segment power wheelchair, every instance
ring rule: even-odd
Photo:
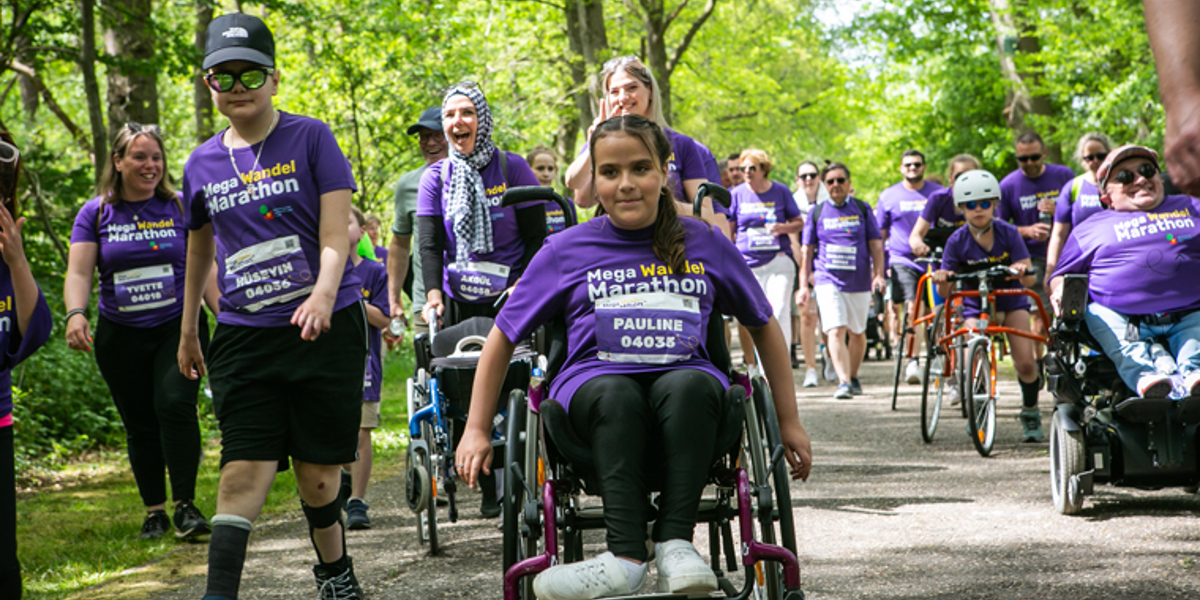
[[[1088,295],[1088,276],[1067,274],[1063,279],[1061,315],[1055,322],[1051,334],[1052,340],[1045,358],[1048,388],[1056,402],[1050,433],[1050,474],[1052,498],[1056,509],[1063,514],[1076,514],[1081,510],[1085,496],[1093,494],[1095,483],[1146,489],[1180,486],[1194,492],[1200,477],[1197,431],[1200,426],[1200,416],[1179,410],[1179,402],[1164,399],[1155,410],[1123,415],[1115,409],[1121,402],[1136,395],[1122,381],[1113,362],[1099,350],[1100,346],[1088,331],[1084,318]]]

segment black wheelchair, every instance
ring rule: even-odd
[[[789,476],[773,401],[764,378],[732,371],[728,350],[724,345],[724,320],[714,313],[706,331],[712,361],[723,371],[730,374],[732,384],[726,394],[726,414],[719,430],[714,462],[709,474],[710,485],[701,504],[698,521],[708,526],[711,565],[724,597],[742,599],[803,600],[789,487]],[[583,531],[604,528],[603,508],[584,501],[584,496],[599,494],[599,483],[592,469],[591,451],[571,428],[564,406],[545,396],[550,378],[562,365],[566,355],[566,322],[559,320],[546,325],[547,353],[546,371],[535,370],[528,391],[516,390],[509,395],[503,464],[507,467],[502,501],[504,600],[533,599],[532,577],[560,562],[583,560]],[[695,203],[710,195],[727,205],[729,192],[704,184],[699,191]],[[729,574],[738,572],[738,556],[745,573],[740,589]],[[642,596],[637,597],[675,598],[683,595]]]
[[[1100,346],[1089,333],[1083,318],[1088,298],[1088,276],[1068,275],[1063,278],[1061,313],[1051,332],[1052,339],[1045,361],[1048,389],[1055,398],[1056,407],[1051,423],[1049,454],[1052,500],[1061,514],[1076,514],[1081,510],[1085,496],[1093,494],[1095,483],[1106,483],[1114,486],[1153,489],[1179,486],[1193,492],[1200,481],[1200,458],[1197,435],[1200,417],[1179,410],[1180,402],[1164,399],[1132,414],[1116,410],[1121,402],[1136,395],[1122,381],[1113,362],[1099,350]]]

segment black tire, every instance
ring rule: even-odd
[[[752,488],[757,489],[763,486],[774,490],[773,498],[764,499],[758,496],[755,511],[761,543],[776,544],[778,539],[775,527],[775,520],[784,518],[784,506],[779,503],[778,485],[781,480],[779,476],[782,470],[782,480],[786,489],[787,471],[784,461],[772,472],[769,462],[773,451],[779,442],[777,421],[766,381],[758,377],[752,383],[753,391],[747,407],[745,427],[749,465],[748,473]],[[778,563],[764,561],[757,566],[761,573],[767,600],[781,600],[784,588],[782,570]],[[763,500],[771,500],[772,510],[760,510],[756,507],[763,504]],[[792,522],[789,494],[786,503],[788,524]],[[793,526],[789,525],[793,548],[795,544]],[[774,428],[768,423],[775,420]],[[763,411],[769,411],[770,417]]]
[[[982,338],[970,340],[967,350],[967,360],[964,364],[966,377],[963,399],[967,412],[972,442],[979,454],[985,457],[989,456],[994,444],[996,427],[996,403],[992,391],[992,376],[993,368],[989,340]]]
[[[1049,445],[1051,490],[1053,503],[1057,511],[1064,515],[1073,515],[1079,513],[1083,504],[1083,496],[1071,483],[1072,477],[1086,470],[1086,449],[1082,432],[1067,430],[1064,425],[1064,417],[1061,411],[1056,410],[1052,417]]]
[[[895,358],[895,367],[891,408],[893,411],[897,409],[898,390],[903,371],[906,366],[906,351],[905,344],[907,339],[914,335],[913,331],[909,331],[909,324],[910,316],[908,311],[902,311],[903,313],[901,320],[894,354]]]
[[[932,443],[939,422],[942,403],[949,393],[952,362],[941,346],[936,342],[943,323],[945,305],[940,305],[930,326],[922,388],[921,411],[921,435],[925,443]]]
[[[521,464],[524,471],[526,410],[525,395],[521,390],[514,390],[509,397],[503,467],[508,470],[504,479],[504,496],[502,500],[503,560],[504,573],[523,558],[521,539],[520,522],[526,496],[526,490],[517,480],[510,468],[513,463]],[[527,478],[530,474],[523,472],[523,476]]]
[[[417,522],[422,538],[428,541],[430,555],[437,555],[439,551],[437,528],[437,498],[438,494],[437,479],[437,470],[441,465],[435,465],[432,456],[426,453],[423,457],[425,471],[429,478],[428,483],[433,491],[431,500],[423,513],[419,514]],[[423,421],[420,426],[421,436],[431,450],[437,446],[432,424],[427,421]]]

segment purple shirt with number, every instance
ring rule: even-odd
[[[744,257],[748,266],[754,268],[771,262],[780,251],[792,256],[790,240],[787,234],[771,235],[766,231],[771,224],[783,224],[792,219],[800,218],[801,214],[789,189],[778,182],[772,182],[767,192],[760,194],[755,192],[747,182],[736,186],[731,190],[730,220],[736,233],[735,244]]]
[[[489,253],[471,253],[466,261],[458,262],[453,220],[445,217],[449,197],[451,176],[454,167],[447,158],[428,167],[422,176],[418,191],[417,216],[435,216],[443,220],[445,233],[443,292],[457,300],[470,303],[488,302],[516,282],[521,275],[521,261],[524,251],[514,207],[501,207],[500,202],[505,191],[510,187],[539,186],[536,176],[523,158],[507,151],[507,174],[501,174],[500,150],[496,149],[491,160],[481,173],[492,219],[493,251]]]
[[[948,240],[943,255],[941,268],[956,273],[965,273],[985,270],[994,265],[1008,265],[1030,258],[1026,245],[1015,226],[1005,222],[993,219],[993,244],[990,250],[985,250],[976,240],[966,225],[957,230]],[[1027,296],[997,296],[996,301],[996,311],[1028,310],[1031,304]],[[965,297],[963,301],[964,315],[969,318],[979,316],[981,304],[979,297]],[[995,289],[1019,289],[1023,287],[1018,279],[1006,279],[998,284]],[[968,281],[964,289],[978,289],[978,284]]]
[[[47,341],[53,327],[51,312],[40,289],[38,291],[37,302],[24,335],[20,334],[17,321],[17,307],[14,301],[16,296],[9,267],[6,262],[0,259],[0,427],[10,426],[12,422],[11,414],[13,406],[11,370],[31,355]]]
[[[223,143],[224,130],[208,140],[191,154],[184,169],[183,194],[188,229],[196,230],[211,222],[217,245],[218,285],[222,294],[218,323],[257,327],[288,327],[293,313],[310,295],[319,275],[321,250],[319,234],[321,195],[338,190],[356,190],[350,166],[326,123],[312,118],[280,112],[277,126],[262,143],[232,151],[238,169],[232,167],[229,148]],[[351,266],[347,259],[333,308],[335,312],[361,299],[359,282],[350,274]]]
[[[1114,210],[1104,210],[1096,213],[1074,227],[1065,245],[1053,276],[1075,273],[1089,274],[1089,293],[1093,301],[1120,313],[1135,315],[1176,312],[1200,307],[1200,277],[1196,276],[1200,262],[1200,200],[1185,195],[1171,195],[1152,211],[1119,212]]]
[[[1044,164],[1045,170],[1038,178],[1029,179],[1019,168],[1007,175],[1000,183],[1001,199],[994,216],[997,220],[1008,221],[1017,226],[1028,226],[1039,222],[1040,216],[1037,205],[1044,199],[1057,199],[1064,185],[1074,179],[1075,175],[1071,169],[1062,165]],[[1026,244],[1031,257],[1044,258],[1047,253],[1047,242],[1025,239]]]
[[[1058,223],[1063,223],[1074,226],[1096,213],[1105,210],[1100,202],[1098,186],[1082,178],[1077,195],[1072,202],[1072,189],[1076,180],[1069,182],[1063,186],[1056,203],[1054,221]]]
[[[909,237],[917,220],[922,214],[931,195],[946,188],[930,181],[924,181],[921,190],[908,190],[903,183],[898,183],[886,189],[880,194],[876,207],[876,215],[881,232],[888,232],[886,249],[890,263],[896,265],[902,265],[918,271],[924,270],[913,261],[915,257],[909,245]]]
[[[949,188],[944,188],[930,195],[920,215],[929,223],[931,228],[960,227],[965,224],[965,216],[957,210],[953,197],[953,190]]]
[[[664,263],[656,258],[651,245],[653,227],[627,231],[614,226],[604,215],[548,238],[496,319],[496,325],[513,342],[527,338],[539,325],[564,314],[568,332],[568,354],[564,366],[551,385],[550,396],[566,406],[580,386],[594,377],[611,374],[628,374],[690,368],[710,373],[725,386],[728,379],[711,364],[706,347],[706,326],[712,310],[732,315],[748,326],[766,325],[772,314],[771,307],[739,252],[719,231],[698,219],[680,218],[685,230],[686,273],[670,274]]]
[[[812,218],[813,212],[804,227],[802,241],[803,245],[816,245],[814,264],[814,281],[816,285],[833,283],[839,291],[849,293],[870,291],[872,276],[872,262],[868,241],[882,239],[878,223],[867,206],[865,212],[856,198],[848,197],[842,206],[838,206],[831,200],[821,204],[820,222]]]
[[[386,316],[390,316],[390,306],[387,293],[388,284],[386,268],[380,263],[365,259],[351,269],[361,283],[361,293],[366,303],[377,308]],[[364,402],[379,402],[382,385],[382,333],[380,329],[368,323],[368,363],[364,381]]]
[[[120,201],[114,205],[102,204],[99,198],[94,198],[85,203],[78,213],[72,230],[71,243],[97,243],[97,265],[100,280],[99,313],[114,322],[133,327],[154,327],[178,317],[181,313],[186,267],[187,233],[178,198],[164,199],[155,197],[144,202],[132,203]]]

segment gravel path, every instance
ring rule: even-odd
[[[850,401],[833,400],[831,385],[799,391],[800,410],[814,444],[815,464],[810,481],[792,488],[806,594],[811,599],[997,598],[1146,599],[1200,598],[1200,499],[1174,488],[1150,492],[1098,486],[1079,517],[1059,516],[1050,503],[1047,444],[1017,444],[1019,392],[1014,382],[1003,386],[997,443],[991,459],[978,457],[966,436],[962,418],[945,415],[935,442],[923,445],[919,433],[919,386],[903,386],[898,411],[890,411],[891,364],[869,361],[862,372],[866,395]],[[359,579],[372,599],[492,599],[500,597],[500,532],[496,522],[477,519],[478,494],[465,494],[464,520],[438,527],[445,555],[430,558],[416,542],[415,521],[403,501],[403,475],[374,482],[369,494],[374,530],[348,533]],[[316,598],[311,572],[313,554],[298,508],[291,517],[262,522],[254,534],[242,584],[242,599]],[[203,596],[203,552],[191,551],[189,569],[173,568],[168,589],[139,594],[122,581],[89,591],[87,598],[117,597],[194,600]],[[1044,424],[1049,425],[1050,396],[1043,393]]]

